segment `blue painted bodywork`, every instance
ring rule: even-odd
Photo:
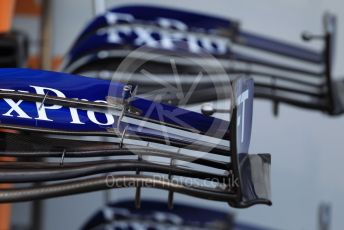
[[[268,230],[268,228],[260,227],[245,223],[234,221],[230,213],[225,212],[212,209],[175,203],[172,210],[168,208],[165,202],[153,201],[147,201],[141,201],[141,209],[136,209],[133,201],[123,201],[109,204],[91,217],[81,229],[83,230],[94,229],[116,229],[124,230],[135,229],[136,224],[141,222],[139,229],[161,229],[161,224],[166,223],[171,224],[174,228],[192,226],[207,229],[214,229],[215,226],[221,226],[221,229],[248,230]],[[128,224],[123,224],[124,221]]]
[[[120,99],[122,98],[123,88],[123,84],[109,81],[62,73],[48,71],[16,68],[17,69],[0,69],[0,89],[4,90],[27,91],[25,92],[35,93],[35,87],[43,87],[53,89],[63,93],[65,97],[70,98],[85,99],[89,101],[96,101],[100,100],[105,102],[108,95]],[[46,109],[46,114],[49,121],[38,119],[38,106],[35,102],[23,101],[18,105],[30,118],[21,117],[16,111],[12,111],[8,116],[4,115],[12,108],[4,99],[0,99],[0,118],[1,124],[5,124],[70,131],[82,131],[103,132],[117,124],[117,116],[114,117],[114,122],[108,125],[101,125],[91,122],[88,115],[89,111],[78,109],[78,114],[81,124],[72,123],[70,108],[63,107],[58,109]],[[218,133],[222,133],[226,136],[228,133],[229,122],[206,116],[201,114],[172,106],[154,102],[140,98],[133,98],[131,105],[142,111],[141,117],[163,122],[173,125],[182,126],[183,123],[185,128],[189,128],[194,130],[199,133],[210,132],[209,135],[212,135],[211,131],[213,127],[217,127],[213,134]],[[129,125],[127,132],[143,133],[154,136],[159,135],[165,136],[161,130],[156,131],[149,129],[139,128],[135,125]],[[107,118],[104,113],[94,112],[95,116],[99,123],[106,124]],[[54,91],[47,89],[43,92],[50,96],[57,96]],[[127,124],[120,123],[124,126]],[[171,138],[175,137],[171,134]]]

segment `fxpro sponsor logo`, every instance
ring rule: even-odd
[[[102,227],[105,229],[115,229],[122,230],[120,229],[147,230],[156,230],[177,229],[178,225],[180,228],[183,223],[183,219],[179,216],[172,213],[163,212],[155,211],[146,213],[141,215],[132,213],[128,209],[118,208],[110,208],[110,207],[103,210],[103,214],[105,218],[105,223]]]
[[[133,23],[137,21],[138,21],[135,17],[134,15],[125,13],[111,12],[110,11],[105,13],[104,17],[108,25],[114,25],[118,23]],[[169,18],[161,17],[155,18],[157,19],[150,21],[152,22],[159,26],[163,28],[175,29],[184,31],[188,30],[188,26],[183,22],[179,20]]]
[[[140,21],[136,21],[133,15],[120,13],[107,12],[104,17],[108,25],[113,25],[110,27],[103,28],[98,31],[98,35],[106,35],[107,39],[107,42],[117,44],[126,44],[131,43],[136,46],[144,46],[169,50],[185,49],[192,53],[200,53],[205,52],[217,55],[226,55],[229,51],[230,41],[228,38],[213,34],[208,35],[200,27],[195,31],[188,31],[188,26],[184,23],[178,20],[166,18],[158,18],[152,23],[140,23]],[[179,41],[183,41],[183,45],[187,45],[184,47],[180,47]]]
[[[24,110],[28,107],[23,106],[25,100],[16,100],[7,98],[2,99],[7,106],[3,107],[4,112],[1,113],[1,116],[8,117],[23,119],[33,119],[37,120],[44,121],[54,122],[53,118],[48,116],[47,111],[54,111],[59,110],[63,108],[63,106],[57,105],[47,105],[40,102],[36,102],[36,110],[34,111],[35,115]],[[99,121],[95,111],[87,110],[87,116],[89,120],[95,124],[105,126],[114,124],[114,117],[109,113],[99,113],[105,115],[105,120]],[[36,94],[40,95],[44,95],[55,96],[61,98],[66,98],[65,94],[61,91],[57,89],[39,86],[31,85],[30,86]],[[63,118],[70,124],[85,125],[85,123],[81,121],[78,111],[78,109],[72,107],[68,107],[66,111],[68,110],[69,115]],[[8,89],[0,89],[0,91],[14,92],[29,93],[28,91]],[[93,102],[106,103],[108,102],[102,100],[96,100]],[[79,99],[85,101],[89,101],[86,99]]]
[[[159,225],[159,223],[163,224],[160,229],[164,229],[165,224],[174,225],[179,225],[183,224],[183,218],[173,213],[166,212],[153,210],[148,212],[144,214],[139,214],[132,212],[129,209],[123,208],[107,207],[102,210],[103,217],[106,222],[113,227],[117,227],[119,229],[141,229],[139,230],[147,229],[151,229],[153,226],[155,230]],[[127,221],[121,222],[121,220],[131,220]]]

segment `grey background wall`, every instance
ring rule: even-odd
[[[175,196],[177,201],[211,207],[221,210],[230,210],[236,213],[239,220],[270,227],[281,229],[316,229],[317,219],[316,211],[320,202],[324,201],[332,203],[332,229],[344,229],[344,221],[343,217],[344,209],[344,183],[342,172],[344,157],[344,117],[329,117],[323,114],[282,105],[279,117],[274,117],[271,110],[272,106],[270,102],[256,100],[254,107],[254,119],[251,148],[251,152],[267,152],[272,153],[272,183],[273,207],[259,206],[243,210],[233,210],[224,204],[196,199],[180,195]],[[344,2],[340,0],[265,0],[255,1],[243,0],[239,1],[227,0],[201,0],[165,1],[143,0],[139,1],[127,0],[107,0],[108,7],[129,4],[150,4],[192,10],[224,17],[239,19],[245,29],[288,41],[317,48],[318,43],[304,44],[300,38],[300,33],[305,30],[317,33],[321,33],[321,15],[328,10],[338,15],[339,23],[336,54],[335,76],[344,75],[344,42]],[[103,205],[103,196],[100,192],[84,195],[53,199],[44,202],[44,229],[77,229],[93,213]],[[54,42],[53,50],[55,54],[65,54],[74,39],[83,27],[92,17],[92,7],[91,0],[54,0]],[[17,204],[14,209],[15,213],[14,223],[28,223],[28,204]],[[119,190],[112,193],[112,199],[133,198],[135,190]],[[144,189],[144,196],[166,200],[168,196],[166,192]]]

